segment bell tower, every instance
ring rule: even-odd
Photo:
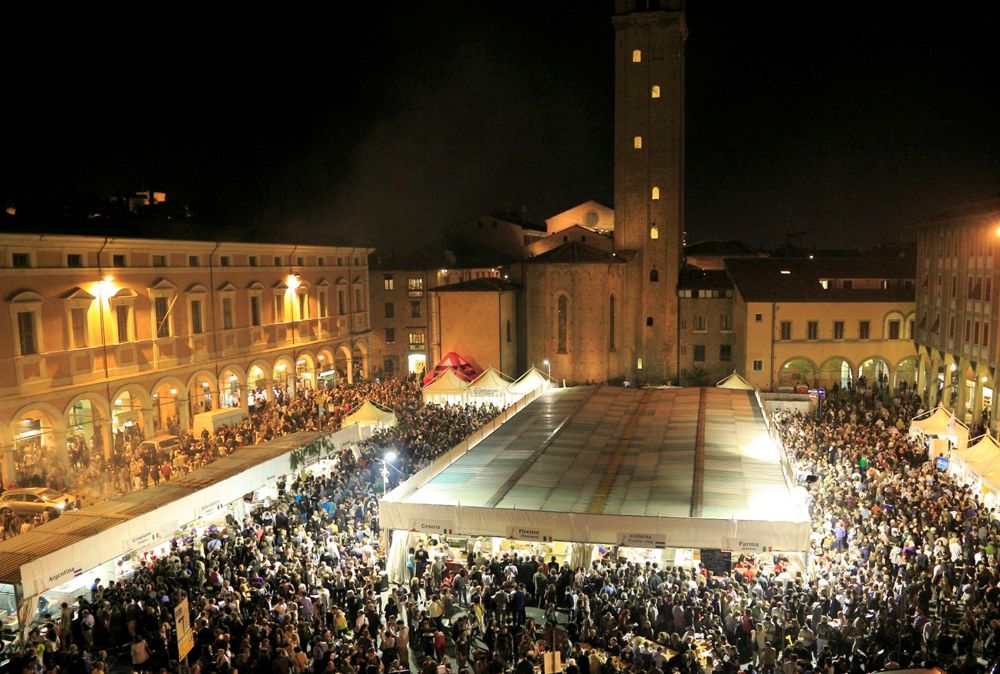
[[[622,370],[627,376],[653,382],[678,379],[678,305],[677,288],[684,238],[683,181],[684,159],[684,51],[687,32],[681,0],[615,0],[613,23],[615,34],[614,196],[615,221],[614,240],[616,254],[627,261],[622,304]]]

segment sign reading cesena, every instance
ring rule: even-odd
[[[552,542],[554,539],[551,531],[529,527],[513,526],[507,527],[507,538],[516,540],[542,542]]]
[[[450,534],[454,533],[454,529],[449,526],[449,523],[434,521],[416,521],[413,531],[442,535]]]
[[[619,532],[618,537],[618,545],[628,547],[651,548],[662,548],[666,547],[665,535],[661,534],[635,533]]]

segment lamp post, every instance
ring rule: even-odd
[[[547,368],[547,378],[550,385],[551,387],[551,365],[550,360],[546,359],[542,362]]]
[[[387,492],[390,463],[395,460],[397,455],[395,451],[390,450],[383,458],[378,460],[382,463],[382,468],[381,472],[383,480],[383,492],[382,496],[384,499]]]

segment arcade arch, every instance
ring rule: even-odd
[[[778,384],[782,387],[795,387],[801,385],[812,386],[816,378],[816,374],[817,370],[814,364],[810,359],[801,357],[796,357],[788,360],[783,363],[778,372]]]

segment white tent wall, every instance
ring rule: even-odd
[[[391,532],[391,539],[387,556],[387,576],[389,581],[404,584],[408,582],[407,571],[406,567],[409,547],[410,532],[403,530],[395,530]]]
[[[293,449],[281,455],[141,515],[128,519],[124,515],[122,523],[27,563],[21,567],[22,590],[26,598],[33,597],[72,578],[75,571],[86,571],[121,555],[148,547],[171,536],[177,528],[225,506],[291,472],[291,457]],[[359,426],[355,426],[325,436],[330,446],[340,448],[345,444],[360,442],[366,435]],[[63,517],[74,517],[72,511]]]
[[[434,534],[456,533],[505,537],[513,527],[532,528],[561,541],[606,544],[617,544],[622,533],[649,536],[660,543],[659,547],[700,548],[731,548],[734,540],[752,541],[757,545],[784,551],[809,550],[810,523],[750,520],[582,514],[446,505],[399,503],[393,491],[380,505],[379,520],[381,528],[409,530]]]

